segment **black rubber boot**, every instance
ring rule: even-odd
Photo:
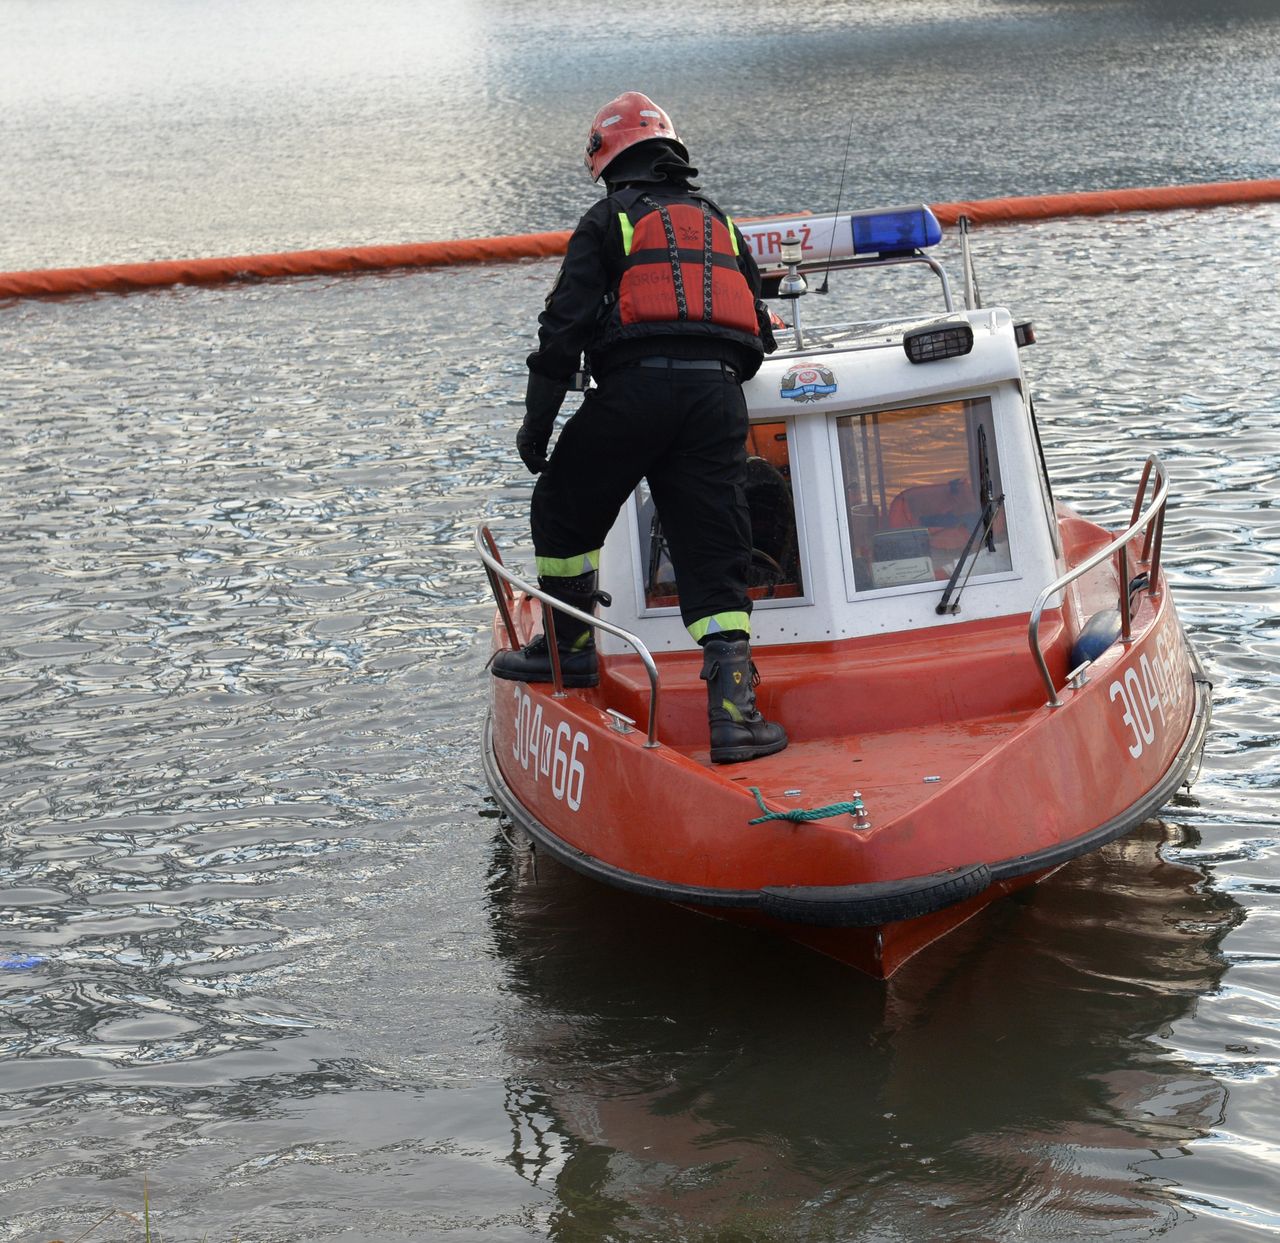
[[[557,610],[555,614],[556,640],[563,685],[567,688],[584,688],[599,685],[598,659],[591,627]],[[539,634],[519,651],[511,650],[498,653],[490,666],[494,676],[509,680],[540,683],[553,681],[550,651],[545,635]],[[610,605],[611,601],[607,594],[596,590],[596,573],[590,572],[571,578],[539,577],[539,586],[558,600],[582,611],[594,614],[596,604]]]
[[[751,659],[750,645],[748,641],[728,642],[710,640],[704,644],[704,664],[701,676],[708,686],[708,715],[710,730],[710,757],[713,763],[736,763],[776,753],[787,746],[788,740],[783,727],[763,718],[756,707],[754,689],[760,678]]]

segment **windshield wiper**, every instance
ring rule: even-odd
[[[994,496],[988,454],[985,428],[979,426],[978,431],[979,473],[979,490],[983,505],[977,521],[971,530],[936,609],[937,614],[952,615],[959,613],[959,599],[976,565],[980,549],[984,544],[988,551],[995,552],[994,523],[1004,500],[1004,495]],[[963,582],[958,581],[972,550],[973,555]]]

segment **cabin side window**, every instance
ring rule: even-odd
[[[981,575],[1010,571],[1011,561],[1004,507],[996,502],[1003,494],[990,399],[982,398],[840,417],[836,423],[855,590],[866,591],[948,580],[968,544],[967,574]]]
[[[751,525],[751,557],[748,573],[748,591],[754,602],[799,597],[804,595],[787,422],[752,423],[748,434],[745,490]],[[668,543],[646,481],[635,492],[639,549],[638,563],[644,576],[643,587],[645,608],[677,607],[679,599]]]

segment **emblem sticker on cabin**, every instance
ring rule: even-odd
[[[837,385],[832,371],[825,367],[807,364],[790,368],[782,378],[780,393],[783,398],[803,402],[813,402],[837,392]]]

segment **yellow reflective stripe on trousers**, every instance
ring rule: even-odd
[[[700,619],[689,625],[687,629],[695,641],[700,641],[705,637],[728,631],[750,632],[750,616],[747,612],[733,611],[716,614]]]
[[[624,255],[629,256],[632,250],[634,227],[626,213],[619,213],[618,217],[621,230]]]
[[[598,570],[601,549],[565,558],[556,558],[540,556],[535,557],[537,571],[540,577],[574,577],[587,572]]]

